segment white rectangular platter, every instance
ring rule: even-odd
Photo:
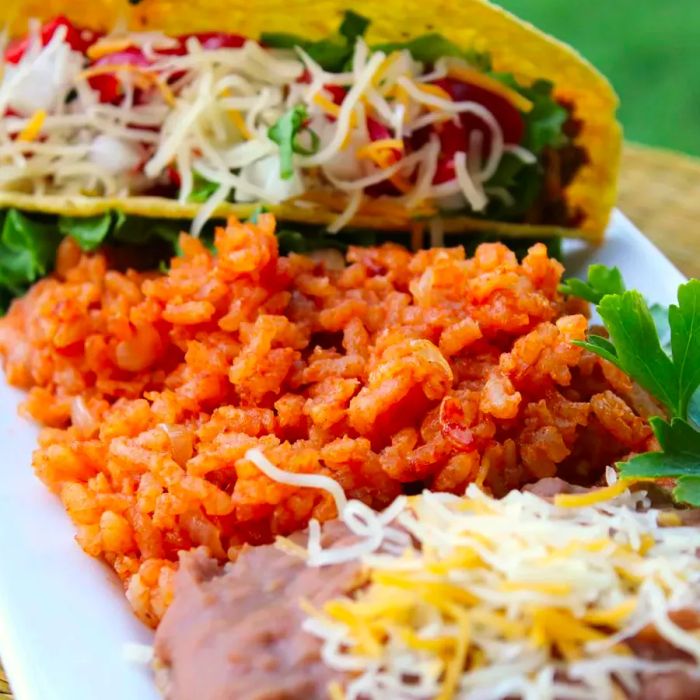
[[[37,435],[36,427],[16,415],[21,393],[10,388],[0,379],[0,584],[0,654],[17,700],[155,700],[158,696],[148,669],[126,660],[124,645],[130,642],[150,643],[152,636],[132,614],[119,584],[107,567],[85,555],[74,540],[73,527],[59,502],[34,476],[30,462]],[[593,261],[620,267],[628,287],[638,289],[652,301],[667,304],[674,301],[677,287],[685,278],[621,213],[615,212],[604,245],[594,248],[578,242],[565,243],[566,274],[582,276]]]

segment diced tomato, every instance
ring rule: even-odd
[[[180,188],[182,180],[180,174],[178,170],[173,164],[168,165],[166,170],[168,177],[169,181],[178,188]]]
[[[310,71],[305,68],[301,75],[298,77],[296,82],[302,84],[310,84],[312,77]]]
[[[332,101],[336,104],[341,105],[348,91],[345,87],[337,85],[332,84],[328,84],[323,86],[325,91],[327,91],[331,96]]]
[[[441,146],[436,173],[434,177],[433,182],[437,184],[451,180],[456,177],[454,162],[454,156],[457,151],[464,151],[467,147],[467,133],[461,121],[457,122],[453,120],[439,123],[438,136]]]
[[[150,65],[149,60],[145,57],[140,48],[131,46],[121,51],[119,51],[105,55],[94,61],[94,66],[113,65],[131,65],[145,67]]]
[[[371,117],[367,117],[366,124],[371,141],[383,140],[392,138],[391,133],[387,127],[380,122]]]
[[[240,48],[246,43],[246,38],[240,35],[215,32],[204,32],[200,33],[196,33],[180,37],[181,41],[192,36],[197,38],[204,49],[213,50],[224,48]]]
[[[224,48],[239,48],[243,46],[247,39],[240,35],[215,32],[202,32],[179,35],[177,38],[177,45],[169,48],[158,49],[158,54],[171,55],[182,55],[187,54],[186,43],[189,38],[194,37],[198,39],[203,49],[210,50],[214,50]]]
[[[114,74],[103,74],[89,78],[88,82],[91,88],[99,93],[99,101],[102,103],[109,103],[113,104],[118,102],[121,96],[121,91],[120,82]]]
[[[433,83],[447,92],[454,101],[473,101],[483,106],[492,114],[503,130],[505,144],[518,144],[522,139],[524,132],[524,121],[519,111],[506,99],[483,88],[451,78],[442,78]],[[477,128],[484,132],[486,139],[490,141],[488,129],[482,119],[472,113],[464,113],[460,115],[462,123],[467,134]]]
[[[105,103],[117,103],[121,97],[122,93],[121,85],[117,75],[110,73],[92,76],[88,80],[90,86],[99,93],[100,102]],[[138,47],[129,47],[127,49],[103,56],[95,61],[93,65],[96,67],[106,65],[131,65],[145,67],[151,64]]]
[[[368,116],[366,120],[367,128],[371,141],[376,141],[389,139],[393,138],[391,133],[387,127],[373,118]],[[392,196],[400,194],[399,190],[387,179],[375,185],[368,187],[366,192],[372,196],[388,195]],[[402,157],[402,152],[398,149],[391,149],[391,158],[388,160],[387,165],[394,163]]]
[[[371,141],[375,141],[392,139],[394,138],[388,128],[380,122],[371,117],[368,116],[366,121],[368,131]],[[401,149],[392,148],[391,151],[393,157],[391,162],[395,162],[403,156]]]
[[[67,28],[65,42],[74,50],[84,54],[87,50],[101,35],[89,29],[80,29],[70,22],[66,17],[61,15],[43,25],[40,33],[42,46],[46,46],[50,42],[58,28],[63,26]],[[9,63],[17,64],[21,59],[29,46],[29,38],[23,38],[11,42],[5,52],[5,60]]]
[[[432,182],[437,184],[453,180],[456,176],[454,164],[454,154],[459,151],[468,152],[472,132],[478,131],[483,134],[483,158],[489,157],[491,147],[491,133],[488,127],[480,117],[471,113],[461,113],[458,120],[443,121],[421,130],[411,137],[411,147],[416,150],[425,144],[433,133],[437,134],[441,148],[436,173]],[[522,139],[524,132],[524,122],[518,110],[505,99],[480,87],[450,78],[436,80],[434,84],[446,91],[454,101],[473,101],[485,107],[494,117],[503,131],[504,142],[510,144],[518,144]]]
[[[440,405],[439,412],[439,422],[441,433],[453,446],[459,450],[467,452],[476,449],[476,441],[472,432],[467,423],[462,405],[457,398],[448,396],[443,399]]]

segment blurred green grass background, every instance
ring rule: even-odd
[[[576,48],[610,79],[621,97],[620,115],[627,139],[700,155],[700,0],[564,0],[494,0],[509,10]]]

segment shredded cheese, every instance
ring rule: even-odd
[[[426,94],[426,95],[436,97],[442,100],[452,101],[450,94],[445,90],[439,86],[431,84],[418,84],[414,87],[419,91]],[[434,111],[443,109],[440,104],[433,102],[427,102],[428,108]]]
[[[519,93],[493,78],[472,68],[461,65],[452,65],[448,68],[447,75],[450,77],[482,88],[504,98],[518,110],[525,113],[530,112],[533,106],[532,102]]]
[[[244,139],[251,140],[253,136],[247,126],[241,114],[238,110],[229,110],[228,114],[232,122],[239,131],[241,135]]]
[[[156,32],[126,32],[121,29],[94,42],[84,55],[70,48],[65,27],[59,27],[45,47],[35,26],[28,50],[17,65],[7,65],[0,79],[0,112],[13,109],[0,136],[0,190],[69,195],[126,195],[146,192],[156,185],[173,185],[173,197],[183,204],[190,201],[195,172],[219,185],[207,202],[203,202],[192,229],[195,234],[223,201],[263,201],[275,203],[318,192],[343,203],[331,230],[341,230],[359,212],[408,220],[419,208],[422,216],[431,216],[454,200],[463,209],[482,212],[492,197],[510,202],[508,189],[487,186],[506,152],[530,164],[537,157],[520,145],[504,144],[501,127],[489,109],[475,101],[456,101],[433,81],[447,75],[498,93],[523,112],[530,105],[517,92],[453,57],[440,58],[430,70],[404,49],[385,54],[371,49],[361,38],[355,44],[351,67],[346,72],[328,73],[302,50],[269,50],[252,40],[237,48],[205,49],[196,36],[186,40],[183,53],[170,51],[179,41]],[[313,154],[294,154],[292,181],[268,177],[271,162],[279,162],[279,145],[269,138],[270,128],[292,108],[304,106],[319,146]],[[464,114],[475,114],[483,125],[483,133],[472,134],[454,180],[434,185],[441,145],[437,133],[441,123]],[[394,186],[384,197],[371,197],[365,190],[386,180]],[[414,151],[411,136],[425,128],[434,129],[425,145]],[[127,62],[120,54],[133,46],[142,53],[137,65]],[[332,85],[343,88],[342,101],[331,101]],[[107,142],[113,145],[115,158],[101,157]],[[386,134],[373,141],[372,122]],[[38,84],[47,87],[39,91],[29,87]],[[112,75],[117,81],[97,80]],[[310,80],[299,80],[306,70]]]
[[[623,480],[619,480],[618,482],[610,486],[577,494],[557,494],[555,498],[555,505],[562,507],[571,507],[578,508],[604,502],[609,500],[623,493],[628,489],[631,482]]]
[[[45,110],[39,110],[34,113],[25,127],[20,132],[17,137],[18,140],[24,142],[30,142],[35,140],[38,136],[46,119],[47,114]]]
[[[482,211],[486,206],[488,202],[486,195],[480,185],[473,178],[467,167],[467,155],[461,151],[456,153],[454,158],[455,172],[457,176],[457,181],[464,196],[474,211]]]
[[[372,158],[378,151],[393,150],[404,151],[404,144],[403,140],[397,139],[380,139],[369,143],[365,146],[357,150],[356,155],[359,158],[367,157]]]
[[[112,39],[106,38],[96,42],[87,48],[86,55],[92,60],[96,60],[111,54],[124,51],[134,45],[132,39],[128,38],[118,38]]]
[[[681,608],[700,612],[700,532],[697,528],[661,527],[658,512],[645,508],[646,494],[629,492],[627,483],[620,480],[594,492],[594,498],[561,506],[530,493],[513,491],[498,501],[471,484],[463,497],[427,492],[417,497],[402,498],[380,515],[357,501],[348,501],[339,514],[349,530],[359,538],[355,545],[321,550],[319,524],[313,520],[309,528],[308,566],[320,566],[357,560],[364,565],[368,583],[353,594],[328,601],[321,610],[310,609],[302,628],[321,640],[323,662],[340,673],[354,674],[329,693],[347,700],[393,700],[397,698],[580,698],[584,700],[619,697],[620,687],[631,693],[638,673],[659,673],[678,670],[693,674],[700,659],[700,635],[675,623],[671,611]],[[626,641],[651,624],[664,640],[690,655],[693,661],[657,661],[636,657]],[[299,476],[276,468],[262,461],[264,473],[285,483],[301,484]],[[306,475],[303,484],[337,493],[339,486],[325,477]]]

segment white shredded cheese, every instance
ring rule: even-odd
[[[158,32],[129,32],[123,26],[99,40],[98,63],[91,63],[66,43],[66,28],[60,26],[46,46],[41,46],[39,22],[31,22],[29,48],[17,65],[6,64],[0,80],[0,113],[5,115],[0,133],[0,189],[54,194],[111,195],[139,194],[170,183],[173,198],[182,203],[190,201],[196,174],[218,185],[214,194],[203,204],[193,228],[196,232],[222,201],[280,203],[312,191],[347,194],[347,206],[331,225],[332,232],[343,229],[356,213],[369,187],[393,178],[400,192],[386,197],[410,209],[421,203],[451,201],[455,207],[482,211],[491,196],[508,201],[508,191],[487,186],[505,152],[531,163],[536,157],[521,146],[504,144],[501,126],[487,108],[473,101],[454,101],[441,97],[432,82],[446,76],[453,63],[438,58],[430,72],[405,49],[391,52],[372,51],[362,39],[356,41],[350,69],[337,73],[327,72],[302,50],[270,50],[251,40],[238,48],[205,49],[196,37],[188,38],[183,55],[162,53],[179,45],[177,41]],[[465,163],[457,164],[454,181],[433,185],[441,147],[436,132],[415,152],[410,141],[417,131],[464,114],[474,114],[483,124],[483,138],[464,145]],[[303,125],[318,137],[318,149],[312,154],[294,153],[292,178],[280,177],[279,145],[270,139],[269,130],[289,109],[304,106],[309,120]],[[404,155],[392,164],[368,150],[371,158],[357,158],[357,151],[371,145],[371,121],[383,128]],[[124,64],[119,57],[110,69],[108,49],[125,41],[141,50],[148,65]],[[100,84],[116,102],[101,103]],[[341,100],[331,87],[345,89]],[[308,133],[301,135],[300,143],[309,144]],[[32,138],[17,139],[29,129]]]
[[[320,639],[323,663],[341,673],[351,672],[343,695],[349,700],[393,700],[397,698],[539,699],[564,697],[597,700],[639,691],[639,674],[679,671],[697,676],[700,659],[700,636],[674,623],[673,610],[684,609],[700,614],[700,529],[688,527],[661,527],[658,511],[643,509],[647,494],[629,492],[609,474],[609,486],[596,492],[547,501],[529,492],[513,491],[498,501],[470,484],[463,499],[450,494],[425,492],[420,496],[399,499],[381,515],[355,500],[347,501],[338,483],[325,476],[290,473],[275,467],[256,449],[245,455],[270,477],[283,483],[325,489],[335,497],[341,519],[358,540],[349,546],[321,548],[321,527],[315,519],[309,524],[308,566],[321,566],[359,560],[369,579],[352,597],[336,598],[303,622],[303,629]],[[687,652],[694,660],[658,661],[637,657],[626,641],[648,625],[675,648]],[[672,581],[672,587],[659,584],[661,575]]]
[[[456,153],[454,159],[457,181],[472,210],[478,212],[483,210],[488,202],[485,194],[481,186],[474,181],[467,167],[467,154],[461,151]]]

